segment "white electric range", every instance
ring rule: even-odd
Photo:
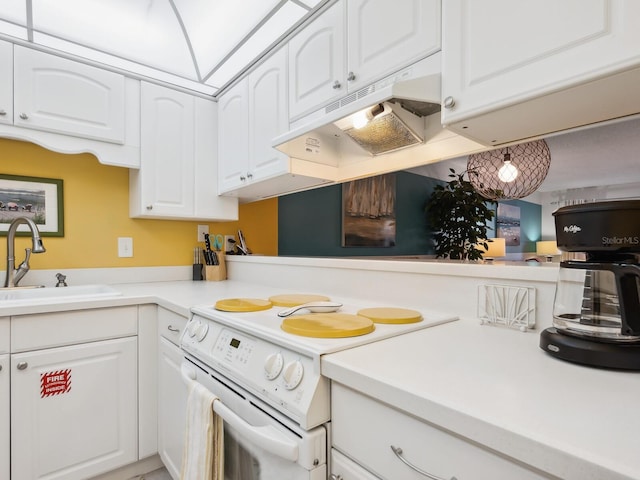
[[[367,334],[343,338],[317,338],[291,334],[280,328],[283,320],[277,313],[287,308],[275,306],[266,310],[251,312],[228,312],[216,310],[212,304],[192,308],[192,316],[183,336],[181,344],[183,350],[210,368],[227,377],[306,429],[312,428],[330,420],[330,397],[328,381],[321,373],[320,358],[324,355],[457,320],[455,316],[419,310],[423,318],[421,322],[402,324],[374,324],[374,330]],[[389,306],[332,297],[332,301],[343,303],[339,313],[356,314],[360,309],[382,306]]]

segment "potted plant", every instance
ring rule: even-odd
[[[437,185],[427,201],[425,207],[428,222],[434,234],[436,257],[464,260],[482,260],[484,251],[477,247],[481,246],[486,250],[488,246],[487,234],[488,228],[487,223],[494,218],[495,212],[489,205],[496,203],[484,197],[476,191],[470,181],[464,179],[465,171],[459,174],[451,167],[449,177],[453,179],[444,185]]]

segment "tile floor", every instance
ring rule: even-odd
[[[130,480],[172,480],[172,478],[164,467],[160,469],[156,470]]]

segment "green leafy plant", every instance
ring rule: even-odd
[[[459,174],[451,167],[449,177],[453,179],[444,185],[437,185],[427,201],[425,207],[428,222],[434,233],[436,257],[464,260],[481,260],[484,252],[477,247],[481,246],[486,250],[488,246],[487,235],[488,228],[487,223],[494,218],[495,212],[490,206],[494,201],[489,200],[476,191],[471,183],[464,179],[465,172]]]

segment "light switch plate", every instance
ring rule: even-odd
[[[118,257],[133,257],[133,237],[118,237]]]
[[[205,234],[209,234],[209,226],[207,225],[198,225],[197,241],[200,242],[205,242]]]

